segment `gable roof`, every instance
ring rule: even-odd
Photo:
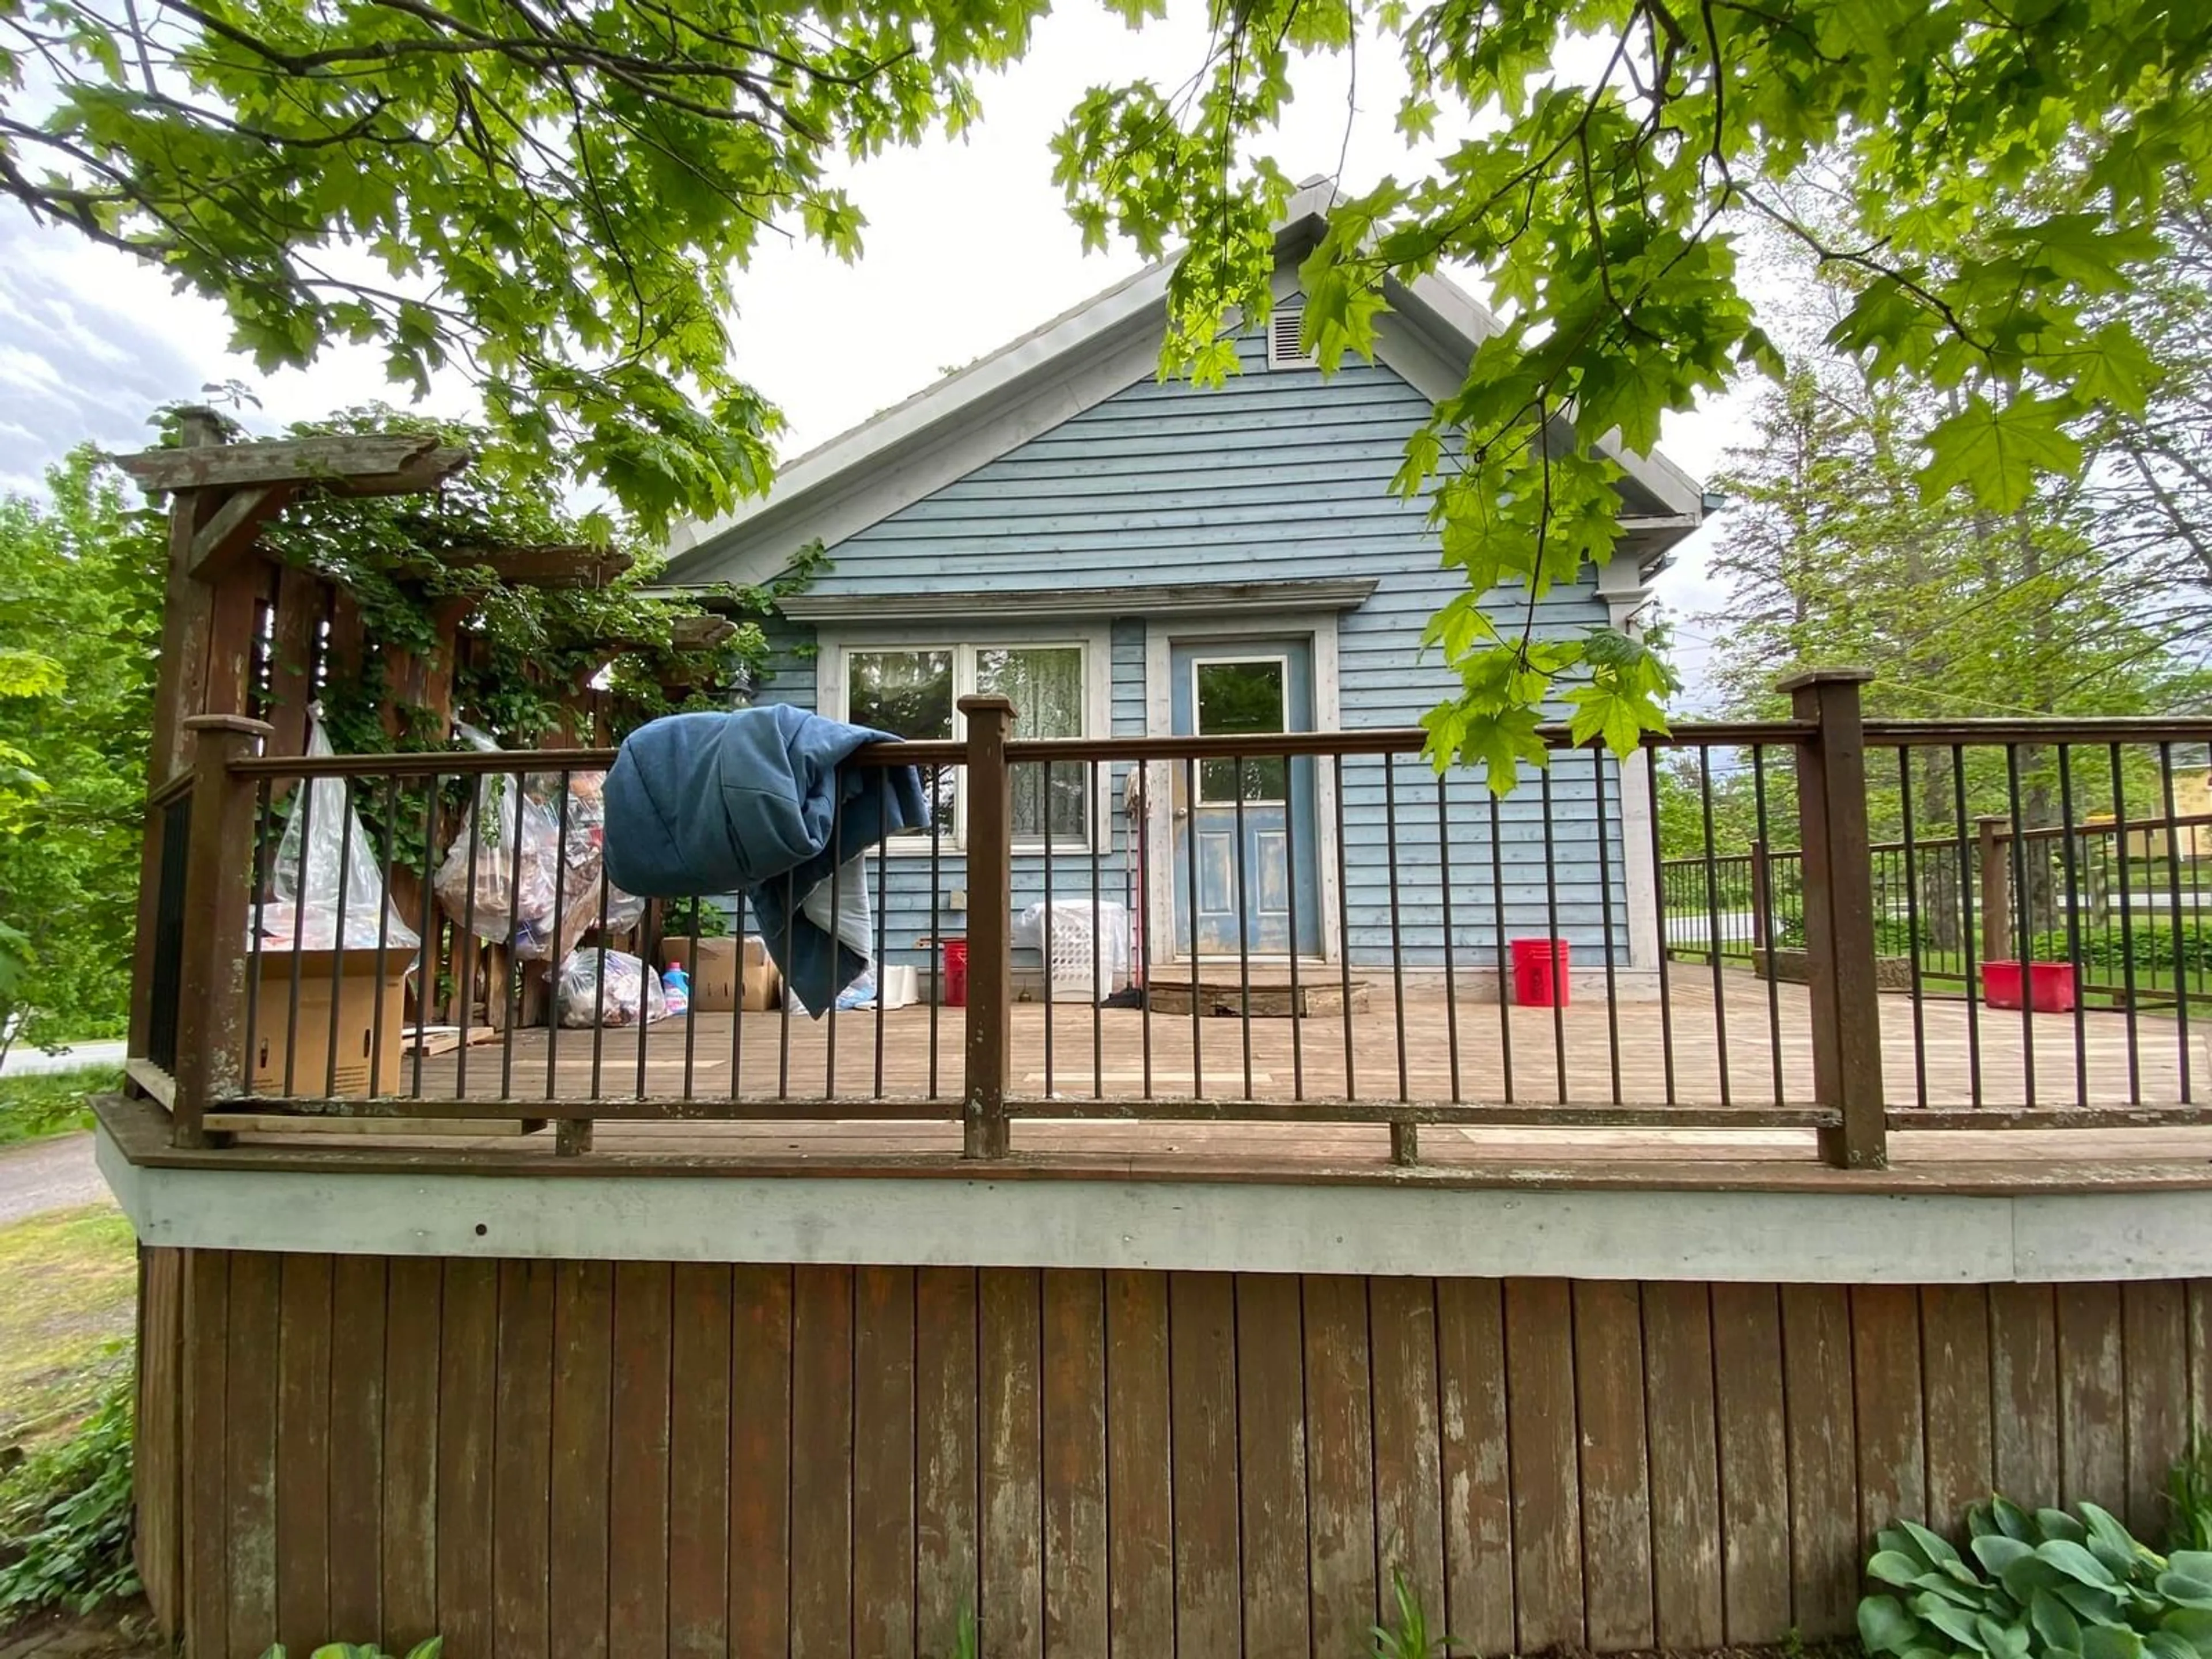
[[[817,539],[832,547],[1157,372],[1172,259],[1157,263],[783,465],[767,495],[750,498],[714,520],[680,522],[671,532],[665,581],[672,586],[763,582],[781,571],[801,546]],[[1476,345],[1499,326],[1494,314],[1447,278],[1430,274],[1408,283],[1386,283],[1387,312],[1377,325],[1376,358],[1432,399],[1457,389]],[[1598,447],[1624,468],[1625,549],[1648,571],[1703,518],[1703,487],[1658,453],[1638,456],[1609,434]],[[1296,292],[1295,266],[1324,233],[1335,188],[1318,179],[1304,185],[1276,229],[1278,299]]]

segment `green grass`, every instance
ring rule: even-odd
[[[0,1229],[0,1445],[40,1443],[70,1429],[91,1409],[105,1384],[130,1370],[137,1291],[137,1257],[131,1223],[112,1206],[101,1204],[56,1212]]]
[[[0,1147],[93,1126],[87,1097],[118,1088],[122,1079],[118,1069],[93,1066],[70,1072],[0,1079]]]

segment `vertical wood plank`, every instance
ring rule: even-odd
[[[2190,1382],[2190,1426],[2192,1436],[2212,1436],[2212,1280],[2198,1279],[2186,1281]]]
[[[609,1618],[614,1650],[654,1659],[668,1653],[668,1523],[672,1272],[666,1263],[622,1262],[615,1265],[611,1443],[611,1489],[610,1514]]]
[[[1903,1517],[1939,1528],[1948,1521],[1928,1511],[1918,1297],[1911,1286],[1862,1285],[1851,1289],[1852,1371],[1856,1399],[1859,1536],[1865,1540]]]
[[[556,1264],[554,1297],[549,1615],[554,1659],[607,1659],[610,1651],[609,1580],[614,1264],[607,1261],[565,1261]]]
[[[173,1642],[179,1636],[181,1617],[179,1421],[184,1389],[179,1371],[182,1255],[177,1249],[138,1246],[139,1283],[132,1459],[133,1500],[137,1516],[131,1553],[158,1630]]]
[[[228,1652],[228,1258],[225,1252],[195,1249],[185,1257],[181,1503],[185,1645],[193,1654],[222,1656]]]
[[[950,1651],[962,1616],[980,1616],[978,1394],[977,1363],[980,1318],[976,1270],[960,1267],[920,1269],[916,1278],[917,1641],[925,1652]]]
[[[793,1277],[788,1267],[736,1267],[732,1275],[732,1378],[730,1551],[730,1649],[734,1659],[784,1655],[789,1650],[790,1610]]]
[[[1175,1651],[1175,1589],[1170,1400],[1168,1289],[1164,1273],[1115,1270],[1106,1274],[1106,1401],[1109,1469],[1110,1643],[1115,1659],[1158,1659]]]
[[[1445,1492],[1446,1594],[1443,1605],[1446,1632],[1479,1654],[1503,1654],[1515,1645],[1511,1489],[1510,1486],[1502,1282],[1492,1279],[1440,1279],[1437,1283],[1443,1477]]]
[[[884,1656],[884,1659],[912,1659],[915,1652],[915,1282],[911,1267],[872,1267],[860,1270],[856,1279],[854,1383],[854,1640],[856,1651]]]
[[[1584,1633],[1581,1522],[1571,1310],[1568,1282],[1552,1279],[1510,1279],[1504,1286],[1510,1479],[1515,1504],[1514,1556],[1518,1651],[1583,1644]]]
[[[732,1362],[732,1269],[720,1264],[681,1263],[672,1268],[667,1620],[670,1659],[720,1659],[727,1649]],[[820,1476],[825,1498],[831,1483],[830,1470]]]
[[[550,1650],[549,1561],[552,1471],[551,1426],[555,1266],[548,1261],[508,1260],[498,1263],[498,1310],[494,1396],[492,1584],[494,1651],[499,1659],[544,1659]]]
[[[1851,1329],[1848,1291],[1840,1285],[1787,1285],[1781,1291],[1784,1387],[1787,1399],[1793,1601],[1796,1626],[1806,1638],[1838,1636],[1854,1626],[1860,1564]]]
[[[1375,1525],[1375,1470],[1367,1279],[1350,1275],[1316,1275],[1306,1278],[1304,1286],[1309,1537],[1313,1648],[1317,1656],[1360,1651],[1379,1612]]]
[[[1747,1284],[1715,1284],[1711,1287],[1714,1384],[1720,1464],[1720,1507],[1726,1640],[1735,1645],[1779,1642],[1792,1626],[1789,1471],[1779,1300],[1775,1286]]]
[[[494,1607],[493,1548],[495,1369],[498,1304],[497,1263],[459,1258],[446,1260],[439,1398],[437,1587],[440,1628],[447,1646],[458,1654],[486,1654],[493,1651]]]
[[[791,1647],[792,1659],[825,1659],[852,1650],[853,1272],[842,1267],[798,1267],[793,1269],[792,1376]]]
[[[1443,1558],[1443,1486],[1435,1281],[1426,1278],[1382,1277],[1370,1281],[1376,1535],[1379,1596],[1386,1616],[1395,1622],[1395,1603],[1389,1589],[1393,1572],[1402,1572],[1431,1620],[1443,1620],[1448,1605]]]
[[[1599,1651],[1646,1648],[1653,1644],[1655,1597],[1651,1569],[1651,1523],[1639,1287],[1633,1281],[1577,1281],[1572,1292],[1583,1546],[1587,1559],[1602,1569],[1584,1573],[1588,1643]]]
[[[1042,1405],[1044,1649],[1075,1659],[1105,1659],[1109,1649],[1103,1274],[1094,1270],[1047,1270],[1042,1283]]]
[[[1992,1376],[1990,1345],[1990,1315],[1987,1289],[1978,1285],[1925,1286],[1920,1293],[1926,1421],[1928,1524],[1948,1534],[1962,1531],[1960,1522],[1968,1505],[1985,1499],[1996,1486],[1992,1444]]]
[[[983,1646],[991,1656],[1041,1654],[1043,1632],[1040,1418],[1041,1281],[1034,1269],[982,1269],[979,1282],[981,1322],[980,1385],[981,1431]]]
[[[277,1640],[294,1650],[313,1648],[329,1638],[330,1389],[332,1262],[325,1255],[287,1255],[279,1259],[280,1308],[277,1347],[276,1511]]]
[[[1309,1544],[1301,1285],[1295,1275],[1245,1274],[1235,1279],[1239,1499],[1241,1519],[1243,1650],[1249,1654],[1303,1654],[1311,1644],[1308,1600]]]
[[[2121,1515],[2127,1506],[2123,1336],[2118,1286],[2102,1284],[2063,1284],[2056,1287],[2057,1354],[2063,1502],[2069,1506],[2087,1500]]]
[[[2059,1432],[2056,1297],[2051,1285],[1994,1285],[1989,1286],[1994,1490],[2031,1509],[2060,1504],[2063,1495]]]
[[[1184,1659],[1224,1659],[1241,1651],[1241,1592],[1236,1430],[1236,1374],[1233,1285],[1227,1274],[1176,1273],[1169,1280],[1170,1395],[1175,1547],[1176,1652]]]
[[[2124,1285],[2121,1290],[2126,1424],[2126,1522],[2137,1536],[2155,1549],[2163,1549],[2172,1511],[2166,1495],[2168,1472],[2188,1449],[2187,1308],[2185,1285],[2176,1281],[2143,1281]]]
[[[437,1632],[439,1383],[442,1342],[443,1275],[441,1261],[428,1258],[394,1258],[389,1264],[387,1283],[383,1447],[384,1468],[380,1592],[387,1650],[403,1653]]]
[[[348,1254],[334,1260],[330,1378],[331,1454],[329,1528],[330,1547],[328,1632],[350,1641],[384,1638],[381,1589],[387,1259]]]
[[[229,1253],[228,1364],[227,1370],[227,1506],[228,1651],[242,1659],[258,1659],[277,1638],[276,1494],[280,1320],[279,1258],[272,1254],[241,1251]]]
[[[1644,1384],[1648,1418],[1656,1639],[1665,1649],[1716,1649],[1728,1641],[1724,1613],[1718,1440],[1710,1287],[1701,1283],[1653,1282],[1642,1286]]]

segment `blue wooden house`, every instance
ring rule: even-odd
[[[1168,266],[1155,265],[787,465],[771,494],[713,522],[679,527],[666,580],[680,586],[765,581],[818,540],[830,567],[782,609],[789,619],[763,696],[921,738],[953,738],[961,696],[1000,691],[1016,703],[1018,738],[1267,732],[1411,726],[1452,686],[1435,653],[1418,648],[1425,620],[1458,589],[1420,504],[1389,493],[1407,439],[1462,374],[1494,319],[1442,276],[1390,287],[1375,356],[1326,378],[1301,351],[1296,268],[1323,229],[1330,187],[1304,188],[1278,230],[1277,309],[1238,337],[1242,372],[1218,390],[1157,380]],[[1628,996],[1654,971],[1658,944],[1646,769],[1575,753],[1486,814],[1473,775],[1437,782],[1424,766],[1374,757],[1206,763],[1133,782],[1116,768],[1066,765],[1017,783],[1017,904],[1044,896],[1048,847],[1054,900],[1123,904],[1155,976],[1214,956],[1429,971],[1443,966],[1447,923],[1464,985],[1482,994],[1503,938],[1565,937],[1582,963],[1606,958]],[[1626,539],[1613,564],[1544,598],[1534,622],[1539,637],[1628,623],[1670,550],[1700,522],[1701,487],[1662,457],[1620,452]],[[890,961],[927,961],[927,937],[960,932],[962,784],[944,780],[941,837],[894,847],[882,875]],[[1520,627],[1528,600],[1517,589],[1489,596],[1501,626]]]

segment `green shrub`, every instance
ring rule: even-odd
[[[2124,931],[2117,921],[2093,928],[2084,926],[2080,933],[2081,959],[2088,969],[2115,976],[2124,974],[2130,956],[2136,973],[2171,972],[2178,957],[2185,971],[2192,975],[2212,974],[2212,921],[2191,917],[2177,929],[2169,915],[2135,915]],[[2072,941],[2063,928],[2039,934],[2032,941],[2036,960],[2069,961]]]
[[[1881,1533],[1867,1576],[1902,1593],[1869,1595],[1857,1609],[1860,1636],[1869,1653],[1914,1659],[2203,1659],[2212,1655],[2212,1553],[2185,1550],[2162,1558],[2136,1540],[2106,1511],[2086,1503],[2078,1506],[2080,1518],[2057,1509],[2028,1512],[2000,1498],[1968,1512],[1969,1561],[1938,1534],[1906,1521]]]
[[[120,1070],[94,1067],[62,1073],[13,1076],[0,1079],[0,1146],[92,1125],[88,1099],[89,1095],[113,1091],[121,1085]]]
[[[1372,1659],[1439,1659],[1468,1650],[1447,1635],[1431,1633],[1426,1612],[1402,1571],[1393,1569],[1390,1583],[1399,1616],[1395,1627],[1378,1624],[1371,1627]]]
[[[57,1607],[82,1613],[137,1593],[139,1586],[131,1555],[132,1510],[132,1380],[126,1376],[111,1385],[97,1408],[73,1437],[58,1445],[34,1452],[0,1482],[0,1620]]]
[[[390,1659],[374,1644],[331,1643],[313,1649],[309,1659]],[[434,1636],[416,1645],[405,1655],[405,1659],[438,1659],[442,1649],[442,1637]],[[268,1649],[263,1659],[287,1659],[287,1650],[281,1644]]]
[[[2170,1511],[2167,1541],[2170,1548],[2178,1551],[2212,1551],[2212,1439],[2200,1434],[2193,1437],[2189,1451],[2169,1473],[2167,1492]]]

